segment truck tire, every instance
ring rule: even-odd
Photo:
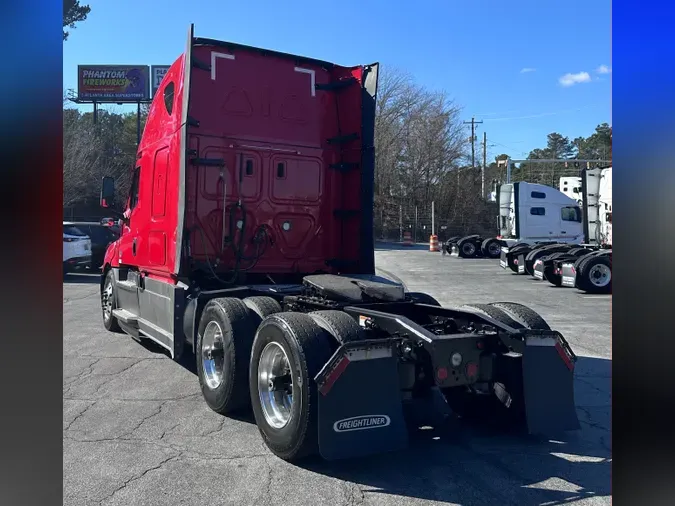
[[[334,349],[341,345],[346,343],[363,339],[363,331],[359,324],[349,315],[343,311],[333,310],[311,311],[309,315],[319,327],[326,331],[335,341],[336,345]]]
[[[272,314],[283,312],[280,303],[272,297],[264,296],[254,296],[252,297],[248,297],[242,300],[244,304],[249,310],[249,314],[256,330],[264,318]]]
[[[110,269],[105,276],[102,288],[101,289],[101,299],[103,323],[106,330],[117,333],[122,333],[118,320],[113,316],[112,311],[116,309],[115,296],[115,283],[113,271]]]
[[[473,239],[465,238],[457,242],[458,251],[460,257],[465,258],[473,258],[477,255],[478,249]]]
[[[501,309],[524,327],[531,329],[542,330],[550,330],[550,327],[544,319],[540,315],[530,308],[521,304],[512,302],[498,302],[494,303],[490,303],[490,305]]]
[[[470,309],[486,315],[493,319],[498,321],[510,327],[517,329],[523,328],[524,326],[516,321],[503,310],[501,308],[488,304],[466,304],[460,307]]]
[[[453,236],[446,241],[443,246],[447,254],[451,254],[452,252],[452,245],[457,243],[461,238],[462,240],[462,236]]]
[[[260,433],[266,445],[275,455],[284,460],[291,461],[316,454],[318,450],[318,427],[317,386],[313,378],[332,356],[330,338],[308,314],[283,312],[266,317],[256,333],[251,354],[249,382],[253,412]],[[275,385],[270,381],[270,377],[283,379]]]
[[[435,298],[425,293],[421,292],[408,292],[406,295],[412,298],[414,303],[430,305],[436,306],[440,307],[441,305]]]
[[[552,244],[554,245],[549,245],[536,249],[532,250],[525,258],[525,270],[530,276],[534,276],[534,264],[536,260],[544,257],[553,253],[563,251],[567,251],[568,246],[563,244]]]
[[[488,238],[483,241],[481,245],[481,249],[484,256],[488,258],[495,259],[500,257],[501,253],[501,242],[494,238]]]
[[[199,322],[196,349],[196,363],[198,376],[203,396],[208,406],[214,411],[222,415],[247,408],[250,400],[248,388],[248,371],[251,348],[255,330],[249,309],[240,299],[230,298],[217,298],[209,301],[202,312]]]
[[[605,293],[611,293],[612,287],[612,277],[611,262],[606,255],[598,255],[588,259],[583,268],[581,277],[578,277],[578,287],[586,292],[598,294]]]

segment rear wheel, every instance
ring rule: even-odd
[[[268,448],[276,455],[285,460],[296,460],[318,452],[318,427],[317,386],[313,379],[333,354],[329,336],[309,315],[300,313],[279,313],[266,318],[259,328],[254,341],[251,356],[249,382],[253,412],[259,430]]]
[[[579,288],[589,293],[611,293],[612,277],[611,262],[607,256],[597,256],[588,260],[584,266],[583,275],[579,280]]]
[[[356,321],[345,312],[336,310],[325,310],[321,311],[315,311],[308,314],[319,327],[326,331],[334,340],[336,345],[341,345],[346,343],[363,339],[363,333],[362,329]],[[333,347],[337,350],[337,346]]]
[[[510,302],[496,302],[489,305],[499,308],[524,327],[532,329],[543,330],[550,330],[550,327],[544,319],[537,312],[526,306],[518,303]]]
[[[481,249],[484,256],[490,258],[495,259],[500,257],[501,253],[501,243],[497,239],[489,238],[485,239],[481,245]]]
[[[478,249],[477,249],[476,245],[473,240],[460,240],[457,245],[459,252],[460,257],[465,258],[471,258],[475,257]]]
[[[196,362],[199,380],[203,396],[208,406],[213,410],[221,414],[225,414],[246,408],[250,400],[248,388],[248,369],[253,337],[255,329],[248,309],[241,300],[232,298],[216,298],[207,303],[200,318],[196,349]]]
[[[510,327],[517,329],[523,328],[522,324],[518,322],[510,316],[503,310],[498,307],[488,304],[468,304],[461,306],[463,307],[481,313]]]
[[[267,316],[281,312],[282,312],[281,306],[277,300],[267,296],[256,296],[243,299],[243,303],[249,310],[249,314],[256,330],[259,325]]]

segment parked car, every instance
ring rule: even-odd
[[[69,222],[91,238],[91,269],[99,269],[103,263],[105,252],[108,245],[119,237],[119,231],[115,227],[97,222]]]
[[[63,225],[63,273],[64,275],[78,268],[85,268],[91,266],[92,256],[92,242],[88,235],[72,223],[64,222]]]

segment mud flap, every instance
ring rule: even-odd
[[[406,448],[408,444],[408,432],[403,414],[400,390],[397,357],[390,342],[359,341],[342,345],[315,378],[318,386],[318,433],[320,455],[327,460],[333,460],[358,457]]]
[[[574,268],[574,263],[563,263],[561,268],[562,280],[562,286],[574,288],[576,285],[576,272]]]
[[[522,359],[523,389],[527,427],[529,434],[552,434],[580,428],[574,400],[574,365],[576,358],[566,341],[556,332],[554,336],[550,331],[542,331],[541,335],[527,335]]]
[[[508,267],[508,263],[507,258],[508,248],[501,248],[500,259],[500,260],[499,264],[502,269],[507,269]]]
[[[534,278],[538,280],[543,280],[544,278],[544,268],[545,270],[544,262],[540,259],[539,259],[535,262],[534,266],[533,273]]]
[[[525,258],[528,254],[519,254],[518,257],[517,265],[518,269],[518,274],[524,274],[526,273],[525,266]]]

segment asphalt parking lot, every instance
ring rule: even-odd
[[[352,461],[332,463],[312,461],[300,467],[279,460],[266,449],[252,419],[228,419],[210,411],[202,399],[196,373],[170,360],[160,349],[139,344],[128,336],[105,332],[100,318],[98,278],[90,275],[68,275],[64,283],[63,386],[64,408],[64,505],[163,505],[186,504],[234,505],[430,505],[434,504],[499,505],[609,504],[611,460],[611,369],[610,296],[587,296],[573,289],[560,289],[500,269],[496,260],[462,260],[419,249],[405,250],[378,248],[376,255],[377,267],[401,278],[411,291],[426,291],[448,306],[474,302],[513,301],[527,304],[540,313],[552,327],[563,333],[579,357],[575,380],[575,396],[582,430],[558,440],[543,440],[488,431],[451,421],[446,427],[418,432],[408,450]]]

